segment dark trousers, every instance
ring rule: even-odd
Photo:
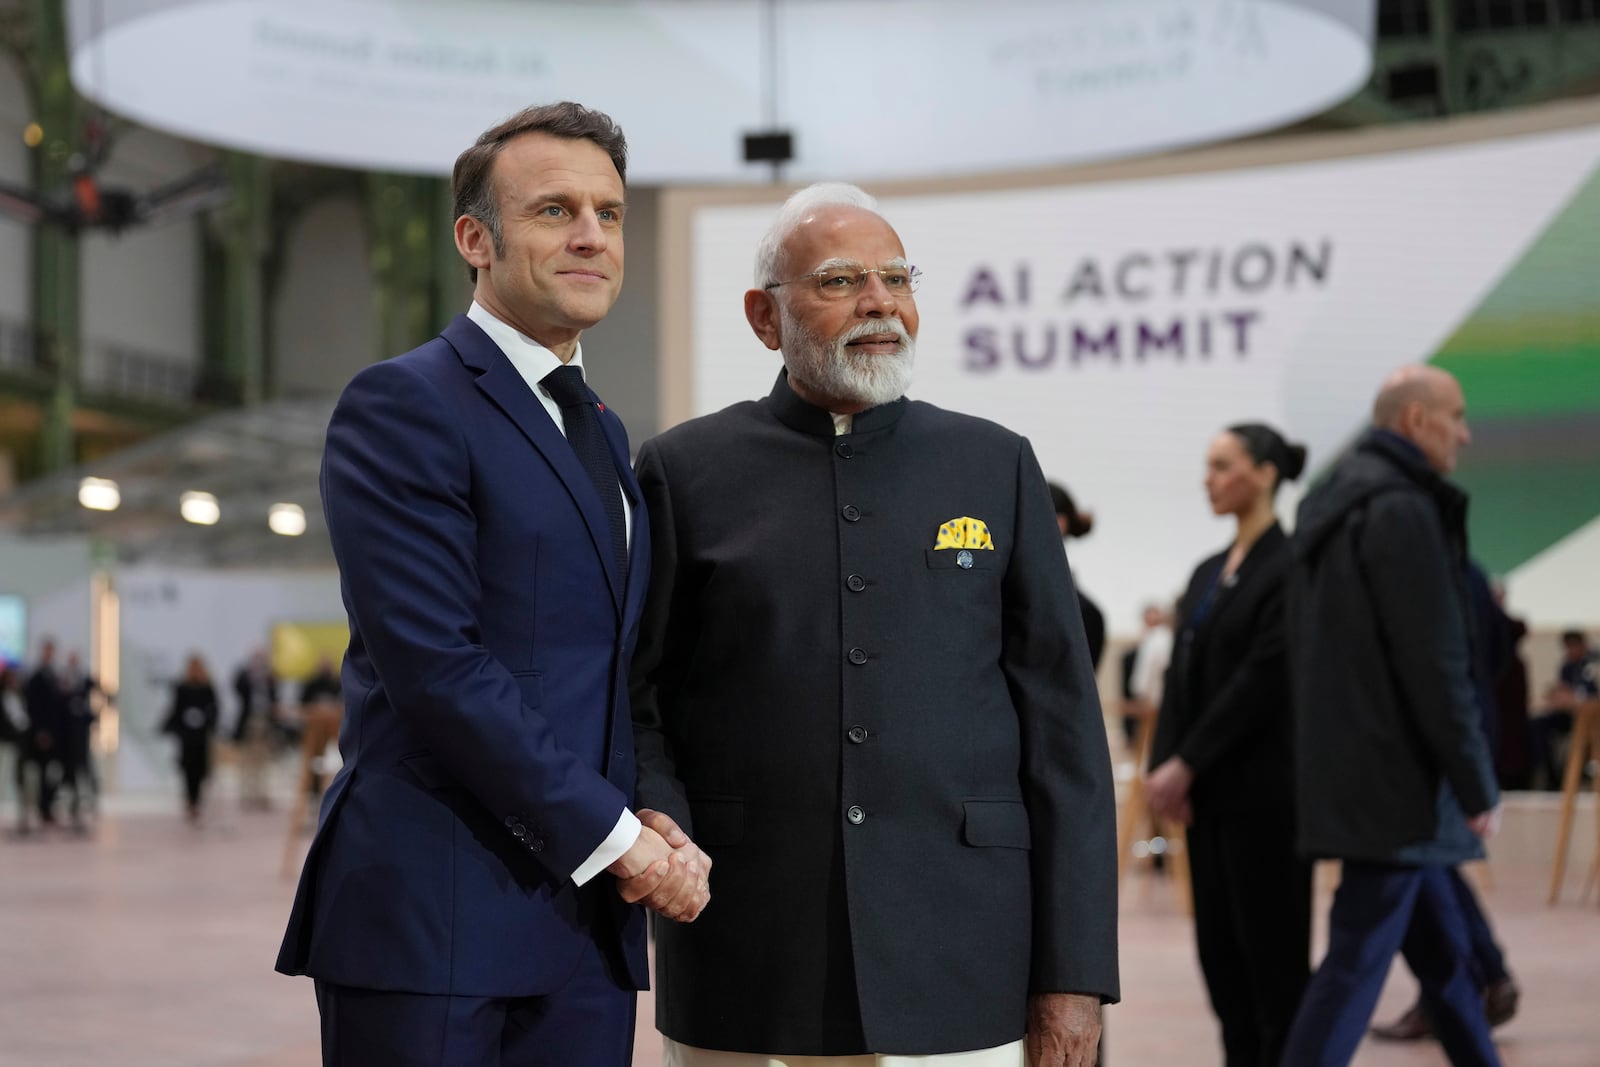
[[[54,822],[55,795],[64,773],[64,764],[55,748],[41,747],[30,737],[19,746],[15,775],[18,798],[19,822],[24,826],[28,823],[30,801],[40,820],[47,825]]]
[[[1197,948],[1212,1007],[1220,1023],[1227,1067],[1272,1067],[1276,1064],[1309,977],[1312,886],[1312,867],[1294,854],[1292,821],[1267,826],[1257,817],[1198,817],[1187,835],[1192,880]]]
[[[82,750],[71,749],[63,763],[60,787],[71,791],[69,814],[75,824],[80,822],[85,811],[92,809],[93,803],[89,795],[91,790],[97,793],[98,784],[95,780],[91,759],[86,749]]]
[[[1467,931],[1470,948],[1469,964],[1474,982],[1481,991],[1509,977],[1502,950],[1495,940],[1492,929],[1472,888],[1456,868],[1451,868],[1448,875]]]
[[[197,812],[201,803],[203,787],[209,775],[209,741],[198,744],[184,743],[180,749],[179,765],[183,776],[187,808],[191,814]]]
[[[411,994],[369,990],[315,982],[321,1022],[324,1067],[596,1067],[630,1067],[637,999],[616,965],[591,942],[572,977],[557,993],[537,997],[503,998]]]
[[[1401,951],[1421,983],[1423,1003],[1448,1058],[1455,1067],[1500,1067],[1480,997],[1468,963],[1471,946],[1448,868],[1380,865],[1346,861],[1330,914],[1328,951],[1305,993],[1281,1061],[1283,1067],[1343,1067],[1349,1063],[1365,1033],[1396,951]]]

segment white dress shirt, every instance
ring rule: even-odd
[[[480,327],[506,356],[533,393],[563,436],[566,432],[559,405],[540,383],[541,379],[564,364],[551,350],[499,319],[474,301],[467,313],[468,318]],[[587,860],[572,873],[572,881],[582,886],[626,853],[640,835],[643,826],[631,809],[624,807],[612,831]],[[617,490],[623,501],[627,541],[631,549],[633,523],[631,506],[619,483]],[[581,343],[567,365],[583,369]]]

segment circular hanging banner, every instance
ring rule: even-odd
[[[770,0],[148,0],[110,6],[101,0],[70,0],[73,77],[79,92],[114,112],[180,136],[265,155],[360,168],[443,175],[479,131],[528,104],[572,99],[611,113],[629,136],[632,180],[650,183],[769,181],[770,166],[744,161],[744,135],[773,129],[793,135],[785,177],[871,180],[973,174],[1132,155],[1233,137],[1282,125],[1324,110],[1362,87],[1371,68],[1372,0]]]

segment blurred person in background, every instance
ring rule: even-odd
[[[1187,824],[1197,949],[1214,1013],[1219,1020],[1226,1067],[1276,1067],[1310,971],[1312,866],[1296,854],[1294,842],[1292,712],[1284,636],[1284,601],[1291,549],[1273,508],[1279,485],[1301,476],[1307,451],[1264,423],[1234,425],[1212,439],[1206,458],[1205,488],[1213,513],[1234,519],[1236,533],[1229,547],[1198,564],[1176,611],[1179,629],[1165,683],[1145,791],[1150,806],[1160,816]]]
[[[301,706],[327,702],[337,705],[342,703],[342,684],[339,673],[331,657],[326,654],[319,656],[316,670],[301,684],[299,699]]]
[[[217,728],[219,711],[217,694],[201,656],[192,655],[188,659],[185,674],[175,687],[169,712],[162,726],[162,731],[174,737],[178,744],[178,763],[183,776],[187,818],[191,825],[199,825],[204,786],[210,775],[212,742]]]
[[[27,773],[33,777],[37,813],[43,828],[53,828],[56,823],[54,804],[56,792],[64,775],[69,712],[67,695],[55,660],[56,648],[54,640],[49,637],[42,639],[38,664],[29,676],[24,688],[29,720],[29,729],[23,750]],[[18,831],[26,833],[28,829],[25,815]]]
[[[1093,530],[1094,512],[1078,510],[1068,490],[1058,483],[1050,482],[1048,486],[1055,512],[1058,528],[1064,545],[1069,540],[1085,537]],[[1106,640],[1106,627],[1103,613],[1096,603],[1086,596],[1079,586],[1076,592],[1092,667],[1097,671],[1103,656]]]
[[[24,774],[23,751],[29,724],[21,669],[8,663],[0,666],[0,752],[6,756],[0,764],[0,788],[14,787],[20,826],[28,809],[28,798]]]
[[[267,783],[267,771],[270,759],[271,730],[275,719],[278,696],[278,682],[265,651],[257,648],[235,674],[233,687],[238,700],[238,715],[234,724],[232,739],[238,751],[241,781],[241,806],[262,811],[271,807]]]
[[[301,726],[303,731],[306,717],[314,713],[320,704],[336,708],[342,704],[342,682],[332,657],[324,654],[319,657],[316,671],[300,685],[299,697]],[[323,753],[315,753],[312,760],[309,789],[313,810],[323,791],[325,760]]]
[[[101,692],[98,682],[83,666],[78,652],[73,651],[68,654],[61,676],[61,683],[65,697],[65,707],[62,763],[62,787],[70,790],[69,825],[76,832],[86,832],[85,816],[94,812],[98,796],[98,779],[92,756],[92,732],[99,714],[94,701]]]
[[[1543,774],[1544,789],[1559,790],[1563,784],[1563,763],[1558,754],[1559,740],[1571,736],[1576,706],[1600,696],[1600,653],[1591,648],[1584,631],[1573,629],[1561,633],[1563,653],[1556,680],[1545,690],[1543,707],[1531,719],[1531,733],[1534,758]]]
[[[1433,366],[1407,366],[1387,378],[1374,403],[1373,426],[1302,501],[1294,535],[1288,614],[1291,681],[1294,691],[1299,846],[1308,857],[1342,860],[1341,880],[1330,911],[1328,949],[1303,997],[1283,1057],[1284,1067],[1343,1067],[1361,1042],[1396,953],[1401,951],[1422,985],[1422,1002],[1448,1057],[1456,1067],[1496,1067],[1499,1063],[1471,960],[1472,945],[1450,868],[1484,856],[1483,840],[1499,826],[1500,803],[1475,679],[1465,493],[1446,480],[1469,436],[1463,390],[1453,376]]]
[[[1143,630],[1138,641],[1123,654],[1123,694],[1126,704],[1122,718],[1126,743],[1131,745],[1135,742],[1140,718],[1158,713],[1162,701],[1165,679],[1172,653],[1173,639],[1173,609],[1152,602],[1142,609]]]
[[[1527,662],[1521,647],[1529,632],[1526,620],[1509,614],[1506,608],[1506,591],[1503,583],[1497,581],[1492,584],[1493,594],[1502,611],[1506,612],[1508,652],[1504,668],[1494,684],[1494,699],[1498,716],[1498,743],[1495,753],[1495,766],[1502,790],[1525,790],[1531,788],[1533,761],[1530,715],[1530,688]]]

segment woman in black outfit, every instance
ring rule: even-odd
[[[1302,473],[1307,453],[1264,424],[1245,424],[1224,430],[1209,446],[1205,485],[1214,513],[1234,516],[1238,528],[1232,546],[1199,564],[1178,607],[1178,634],[1167,676],[1147,781],[1148,803],[1157,814],[1187,823],[1197,947],[1214,1012],[1220,1020],[1227,1067],[1275,1067],[1309,974],[1312,868],[1295,854],[1292,797],[1291,709],[1284,636],[1284,597],[1291,550],[1273,510],[1277,485]]]
[[[1064,545],[1067,540],[1087,536],[1093,528],[1094,518],[1092,512],[1078,510],[1068,490],[1057,483],[1048,483],[1058,521],[1058,526]],[[1076,591],[1092,666],[1097,672],[1103,655],[1106,639],[1104,616],[1098,605],[1087,597],[1080,586]]]
[[[178,761],[184,777],[187,817],[191,824],[198,824],[203,786],[209,774],[211,745],[218,723],[218,699],[208,672],[200,656],[190,656],[184,678],[175,687],[172,706],[162,728],[163,732],[173,735],[178,741]]]

